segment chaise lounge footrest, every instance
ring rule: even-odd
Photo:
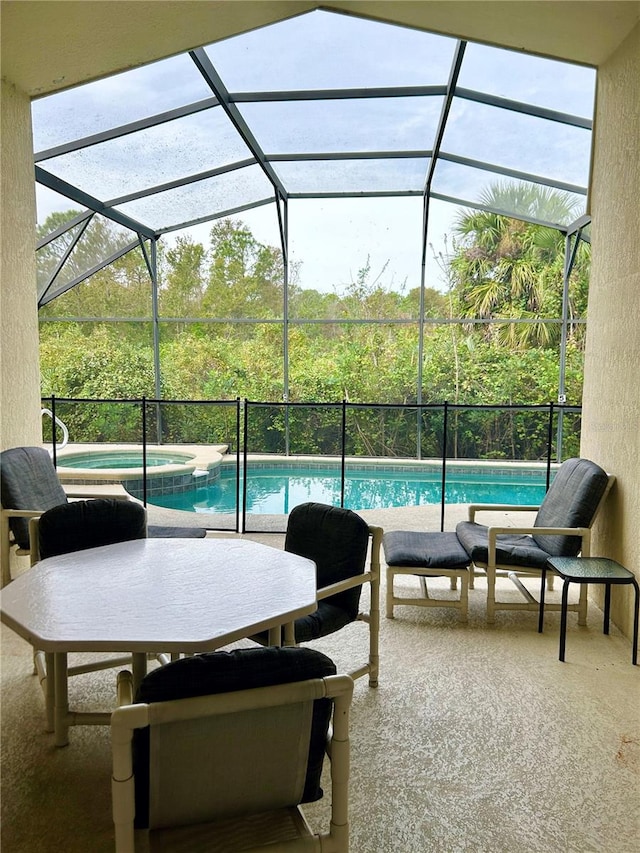
[[[460,543],[456,534],[452,532],[390,531],[383,536],[383,545],[387,567],[386,616],[392,619],[394,605],[405,604],[430,607],[454,607],[460,609],[461,620],[466,621],[468,616],[469,556]],[[461,582],[460,599],[430,598],[427,593],[426,577],[446,576],[450,578],[452,589],[456,588],[458,577]],[[400,597],[394,594],[393,578],[398,574],[419,576],[423,586],[424,596],[420,598]]]

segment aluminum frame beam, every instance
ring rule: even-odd
[[[200,48],[189,52],[192,59],[224,110],[247,146],[258,161],[264,172],[275,188],[283,198],[287,198],[287,192],[279,178],[266,160],[264,152],[239,111],[232,101],[228,91],[203,48]]]
[[[155,236],[154,230],[132,218],[110,208],[102,201],[44,170],[43,168],[35,165],[36,180],[41,184],[91,210],[104,216],[136,233],[141,234],[151,239]]]

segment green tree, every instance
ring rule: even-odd
[[[459,239],[454,244],[455,255],[450,265],[456,278],[455,289],[461,312],[475,319],[505,319],[504,323],[486,324],[485,335],[513,348],[544,346],[557,342],[559,335],[559,325],[542,322],[546,319],[561,317],[565,242],[562,233],[555,229],[480,210],[464,211],[459,215],[455,229]],[[479,198],[485,206],[516,210],[530,217],[549,221],[568,222],[573,218],[576,205],[575,198],[568,193],[546,188],[510,183],[496,183]],[[569,311],[572,318],[585,316],[588,285],[589,252],[584,250],[580,255],[572,273]],[[533,321],[529,323],[509,323],[512,319]]]
[[[206,253],[202,244],[194,242],[191,237],[178,236],[175,245],[161,254],[161,262],[159,297],[159,308],[162,315],[177,318],[202,317],[202,301],[206,285],[206,275],[205,271]]]
[[[254,318],[283,317],[284,273],[282,254],[279,249],[259,243],[253,236],[249,228],[238,221],[228,219],[219,221],[212,227],[210,236],[211,256],[208,281],[203,300],[203,311],[206,316],[222,318]]]

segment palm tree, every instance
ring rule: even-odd
[[[455,223],[457,251],[452,263],[460,309],[466,316],[478,319],[528,320],[532,322],[520,323],[509,322],[487,325],[486,336],[516,348],[552,345],[559,335],[559,326],[543,320],[561,317],[565,241],[562,232],[556,229],[484,210],[463,210]],[[499,182],[485,190],[479,200],[483,207],[495,210],[514,210],[531,219],[568,224],[577,214],[575,197],[568,193],[548,188],[509,182]],[[586,292],[588,281],[588,251],[581,256],[573,271],[572,302],[570,312],[572,316],[581,315],[586,307]]]

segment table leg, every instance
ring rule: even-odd
[[[284,646],[295,646],[295,622],[289,622],[284,625],[284,638],[283,642]]]
[[[277,626],[274,628],[270,628],[268,632],[268,642],[269,646],[282,646],[282,633],[281,626]]]
[[[132,653],[132,660],[133,690],[134,700],[142,680],[146,674],[147,664],[147,658],[146,653]]]
[[[55,732],[55,723],[54,719],[55,713],[55,662],[53,653],[45,653],[45,698],[46,720],[46,732]]]
[[[563,584],[562,594],[561,613],[560,635],[559,658],[560,662],[565,660],[566,631],[569,580],[565,580]]]
[[[58,652],[53,655],[54,662],[53,671],[55,697],[54,704],[54,731],[55,745],[58,747],[66,746],[69,742],[68,737],[68,714],[69,710],[68,701],[68,684],[67,661],[67,653],[60,653]]]

